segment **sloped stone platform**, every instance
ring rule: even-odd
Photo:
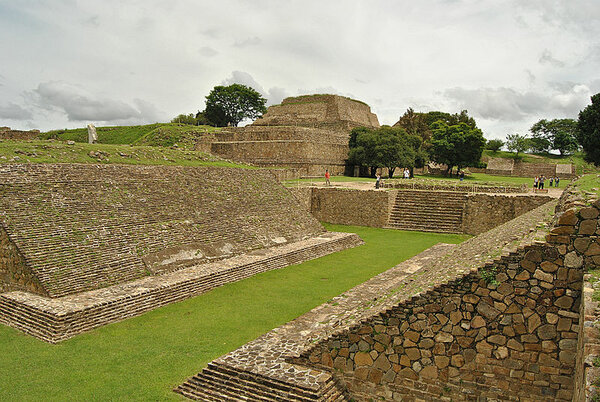
[[[325,355],[317,363],[309,359],[312,351],[321,344],[328,345],[327,340],[345,331],[361,328],[362,324],[397,305],[426,295],[440,285],[472,274],[480,268],[492,265],[493,261],[508,257],[526,245],[535,243],[539,239],[538,224],[547,220],[555,203],[551,202],[486,233],[468,240],[460,245],[438,245],[358,286],[286,324],[211,362],[207,368],[174,390],[189,398],[206,401],[227,400],[262,400],[335,401],[350,400],[354,397],[331,368],[333,363],[331,354]],[[340,352],[342,344],[336,344],[331,346]],[[347,369],[335,366],[338,371]]]
[[[0,294],[0,323],[6,324],[50,343],[56,343],[97,327],[128,318],[170,303],[190,298],[227,283],[234,282],[254,275],[258,273],[299,263],[362,244],[362,240],[356,234],[338,233],[331,232],[297,242],[265,249],[219,261],[194,266],[157,276],[151,276],[127,283],[58,298],[50,298],[21,291],[17,291]]]
[[[32,165],[1,165],[0,174],[0,291],[21,290],[51,297],[60,297],[110,286],[219,259],[226,258],[283,243],[295,242],[326,232],[319,222],[302,209],[293,195],[279,184],[273,175],[264,170],[210,167],[50,164]]]

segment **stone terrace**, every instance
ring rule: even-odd
[[[350,329],[362,327],[363,323],[401,303],[405,303],[421,295],[425,295],[441,284],[472,275],[478,268],[488,266],[495,259],[506,258],[539,238],[538,224],[548,219],[554,206],[553,201],[540,207],[486,233],[471,239],[457,246],[439,245],[387,271],[318,307],[282,327],[277,328],[236,350],[213,361],[207,368],[178,387],[176,391],[190,398],[209,401],[224,400],[348,400],[355,395],[350,395],[348,389],[329,368],[328,360],[324,358],[315,365],[310,358],[316,348],[327,344],[327,340]]]
[[[203,293],[213,288],[249,277],[258,273],[299,263],[351,247],[362,244],[361,240],[356,234],[336,233],[329,232],[312,238],[267,249],[259,249],[251,253],[209,263],[198,265],[157,276],[150,276],[138,280],[100,289],[57,298],[50,298],[20,291],[9,292],[0,294],[0,322],[13,327],[51,343],[56,343],[97,327],[128,318],[173,302],[183,300]]]
[[[300,240],[323,233],[324,229],[317,221],[300,208],[292,195],[277,183],[269,173],[261,170],[200,167],[191,168],[158,166],[71,165],[5,165],[0,168],[0,219],[3,228],[23,259],[23,264],[13,263],[10,269],[0,268],[0,290],[26,290],[57,297],[104,287],[216,259],[229,257],[257,249]],[[27,275],[35,279],[32,284]]]
[[[305,261],[363,243],[357,235],[328,233],[269,172],[263,170],[203,167],[131,166],[105,165],[3,165],[0,169],[0,321],[49,342],[57,342],[98,326],[124,319],[163,305],[202,293],[209,289],[262,272]]]

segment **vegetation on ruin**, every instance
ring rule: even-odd
[[[0,400],[180,400],[171,390],[191,374],[200,371],[208,362],[285,323],[438,242],[458,243],[468,236],[413,232],[349,226],[327,225],[328,230],[358,233],[367,243],[363,246],[346,250],[298,265],[263,273],[239,282],[226,285],[203,295],[158,309],[122,322],[102,327],[56,345],[51,345],[0,324]]]
[[[587,174],[578,179],[575,183],[576,187],[574,188],[578,191],[583,194],[600,194],[600,175],[596,174]]]
[[[575,152],[572,154],[567,156],[563,156],[552,154],[532,154],[528,153],[520,154],[520,161],[528,163],[539,163],[562,164],[572,164],[575,166],[577,174],[581,174],[590,172],[594,172],[598,170],[594,165],[585,161],[582,152]],[[490,158],[498,158],[513,159],[515,158],[515,154],[511,152],[503,151],[494,152],[490,150],[484,150],[482,157],[484,161]]]
[[[40,140],[23,142],[8,140],[0,140],[0,164],[13,163],[101,163],[149,165],[211,166],[252,168],[246,165],[230,162],[206,153],[182,149],[161,147],[100,144],[74,143],[70,145],[65,142],[51,140],[45,141]]]
[[[266,104],[266,99],[256,90],[248,86],[240,84],[234,84],[227,86],[215,86],[206,98],[206,106],[201,115],[212,125],[219,127],[224,127],[230,125],[235,127],[242,121],[246,119],[255,119],[261,116],[267,111]]]

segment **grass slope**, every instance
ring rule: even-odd
[[[190,148],[194,143],[193,139],[202,133],[211,132],[219,132],[220,128],[208,126],[195,126],[172,123],[154,123],[154,124],[134,126],[119,126],[97,127],[98,143],[103,144],[128,144],[162,146],[171,146],[176,144]],[[55,139],[63,141],[72,141],[84,143],[88,143],[88,137],[87,128],[79,128],[75,129],[54,130],[39,134],[41,139]]]
[[[202,152],[158,147],[119,145],[78,143],[69,146],[66,142],[52,141],[20,141],[0,140],[0,164],[13,163],[103,163],[158,165],[207,166],[236,167],[250,168],[249,166],[233,163]]]
[[[170,305],[122,322],[103,327],[56,345],[49,345],[0,324],[0,400],[174,400],[181,399],[170,390],[201,369],[211,360],[302,314],[314,307],[429,247],[438,242],[456,243],[465,240],[466,236],[401,231],[333,225],[327,225],[328,230],[356,232],[365,240],[366,245],[279,270],[267,272],[245,280],[218,288],[208,293],[180,303]]]
[[[566,156],[547,154],[521,154],[519,155],[521,161],[531,163],[569,164],[575,165],[577,174],[580,174],[592,172],[597,172],[598,170],[594,165],[587,162],[583,159],[583,152],[575,152],[574,154]],[[514,153],[505,151],[493,152],[489,150],[484,150],[482,158],[484,159],[491,158],[499,158],[514,159]]]

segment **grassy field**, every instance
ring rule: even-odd
[[[171,389],[201,369],[211,360],[298,316],[316,306],[438,242],[458,243],[468,236],[397,231],[371,228],[327,225],[328,230],[356,232],[365,240],[366,245],[279,270],[267,272],[239,282],[227,285],[192,299],[167,306],[125,321],[100,328],[56,345],[49,345],[6,326],[0,326],[0,400],[38,401],[91,400],[174,400],[180,399]]]
[[[249,166],[225,161],[215,156],[197,151],[159,147],[99,144],[76,143],[72,145],[59,141],[27,141],[23,142],[6,140],[0,140],[0,164],[13,163],[106,163],[156,165],[209,166],[236,167],[250,168]]]

